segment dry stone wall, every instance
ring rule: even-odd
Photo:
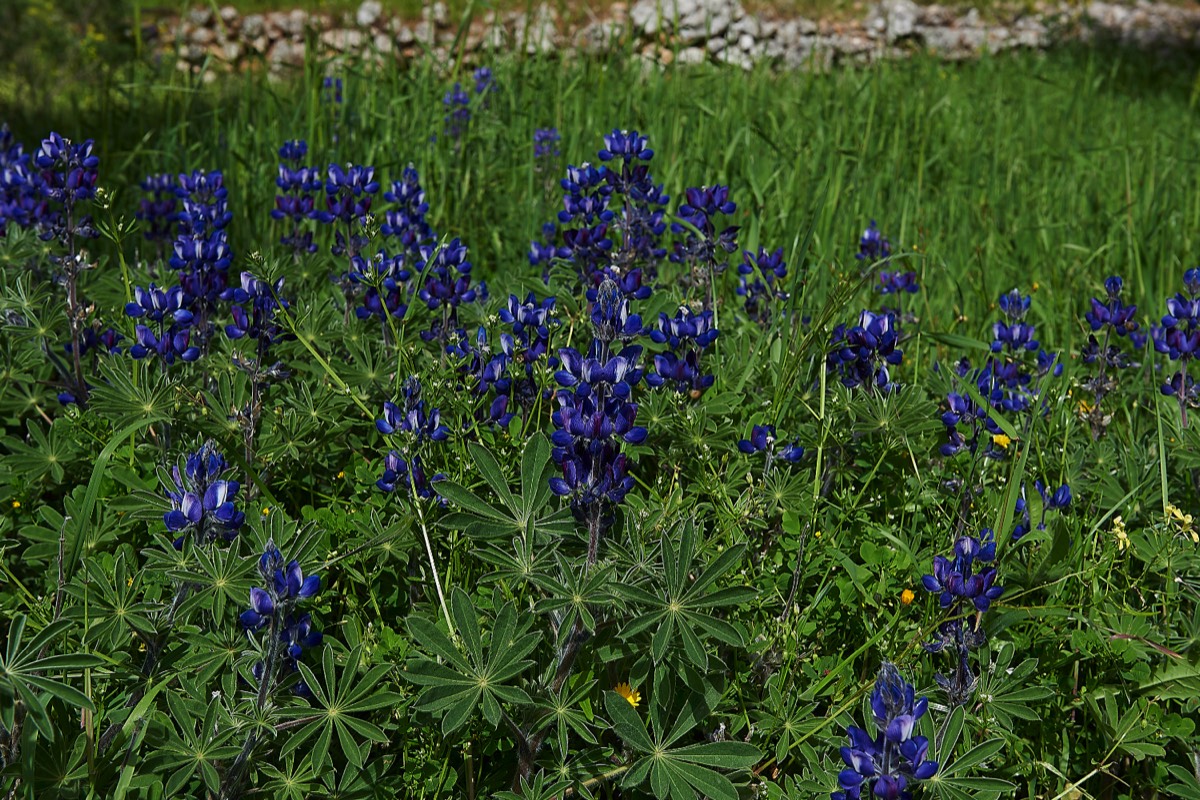
[[[1060,42],[1104,38],[1132,46],[1162,50],[1200,49],[1200,7],[1145,2],[1127,5],[1098,1],[1087,4],[1047,6],[1035,12],[1015,11],[985,20],[976,10],[961,11],[938,5],[919,5],[910,0],[879,0],[860,21],[819,21],[800,18],[781,19],[746,11],[738,0],[645,0],[611,5],[605,16],[570,29],[549,5],[536,6],[531,12],[491,13],[471,23],[462,39],[456,42],[458,27],[441,1],[426,5],[420,20],[403,20],[387,13],[379,0],[365,0],[352,14],[336,15],[295,10],[240,15],[233,7],[197,7],[181,17],[165,18],[143,31],[164,56],[175,58],[181,70],[207,70],[262,67],[279,76],[301,67],[310,54],[325,57],[355,55],[385,63],[431,55],[447,57],[456,45],[481,60],[497,52],[591,56],[611,50],[631,51],[654,63],[722,63],[748,69],[762,61],[781,69],[823,69],[839,63],[863,63],[926,51],[954,61],[1014,49],[1043,49]]]

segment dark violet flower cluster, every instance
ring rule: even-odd
[[[1194,375],[1188,375],[1190,365],[1200,354],[1200,266],[1184,272],[1184,291],[1167,300],[1167,312],[1161,319],[1162,324],[1153,329],[1152,338],[1156,352],[1167,354],[1168,360],[1179,362],[1180,368],[1161,388],[1162,394],[1176,398],[1180,408],[1182,424],[1187,427],[1187,408],[1200,406],[1200,390],[1197,386]]]
[[[950,651],[957,657],[954,676],[936,675],[936,681],[947,694],[952,705],[964,705],[969,701],[978,681],[970,668],[969,652],[984,644],[985,638],[981,624],[982,616],[1003,593],[1003,587],[997,585],[997,570],[993,567],[979,567],[995,561],[996,545],[991,529],[984,529],[979,537],[962,536],[955,542],[952,559],[937,555],[934,559],[933,574],[924,576],[922,582],[926,590],[939,596],[940,607],[951,617],[939,627],[937,638],[924,646],[928,652]]]
[[[48,204],[41,190],[41,176],[33,167],[30,156],[19,142],[15,142],[12,134],[6,124],[0,127],[0,236],[4,236],[8,224],[12,223],[19,227],[25,228],[37,226],[49,212]]]
[[[992,353],[981,368],[973,369],[965,357],[955,365],[957,379],[971,382],[990,408],[980,409],[967,393],[951,393],[948,398],[949,409],[941,418],[948,431],[948,442],[940,447],[943,455],[952,456],[963,450],[993,458],[1003,458],[1011,441],[989,415],[992,409],[1010,417],[1031,413],[1035,408],[1048,409],[1044,403],[1039,403],[1042,382],[1047,376],[1059,377],[1064,368],[1057,355],[1040,348],[1034,326],[1024,320],[1031,304],[1031,298],[1013,290],[1000,297],[999,306],[1004,318],[993,325]],[[1031,364],[1028,354],[1036,352]]]
[[[515,415],[515,409],[520,408],[527,418],[537,399],[548,394],[541,389],[535,367],[547,354],[551,329],[558,326],[559,320],[554,316],[555,298],[549,297],[539,302],[531,292],[523,303],[516,295],[510,295],[507,306],[499,310],[500,321],[510,328],[499,336],[499,352],[492,352],[486,329],[479,327],[474,347],[467,346],[464,336],[448,347],[447,351],[461,359],[459,372],[473,379],[468,389],[478,397],[493,396],[485,413],[478,415],[481,420],[506,427]]]
[[[465,337],[459,336],[447,346],[447,352],[459,360],[458,372],[472,380],[467,389],[478,398],[492,397],[485,412],[477,413],[476,418],[483,422],[495,423],[501,427],[507,427],[515,415],[509,408],[513,382],[510,376],[511,353],[505,350],[505,342],[511,343],[511,336],[506,340],[502,335],[500,352],[492,352],[486,328],[479,326],[474,346],[468,345]]]
[[[96,238],[99,234],[92,226],[90,216],[77,214],[76,207],[95,198],[99,159],[93,152],[94,141],[90,139],[76,145],[53,131],[33,155],[32,161],[40,171],[39,190],[50,205],[49,210],[41,216],[42,239],[56,239],[67,246],[76,239]]]
[[[401,180],[393,182],[389,191],[384,194],[384,199],[396,206],[385,211],[385,221],[380,230],[382,236],[396,238],[404,249],[415,254],[419,253],[421,248],[430,245],[436,237],[426,218],[429,208],[424,191],[420,185],[419,174],[413,165],[409,164],[403,171]]]
[[[859,249],[854,258],[869,266],[878,262],[888,262],[892,254],[892,247],[888,238],[882,234],[874,219],[872,219],[860,238]]]
[[[336,256],[347,254],[353,257],[365,247],[367,240],[362,231],[363,223],[370,212],[374,195],[378,193],[380,185],[375,178],[375,167],[348,164],[345,168],[337,164],[329,164],[327,171],[327,178],[325,182],[325,209],[314,211],[314,217],[321,223],[335,225],[335,242],[330,251]]]
[[[312,599],[320,591],[321,583],[319,575],[305,575],[296,559],[284,564],[284,557],[272,540],[268,541],[258,563],[258,572],[265,586],[250,589],[250,607],[240,615],[240,621],[248,633],[267,629],[267,639],[264,643],[264,660],[255,664],[252,673],[259,684],[261,694],[273,691],[282,668],[287,675],[298,671],[298,662],[304,651],[320,645],[323,639],[322,633],[314,627],[310,613],[298,613],[299,602]],[[300,680],[293,689],[296,694],[307,697],[312,691]]]
[[[646,273],[650,280],[656,279],[659,264],[666,255],[661,239],[667,228],[665,217],[668,198],[661,184],[656,184],[651,176],[649,163],[654,155],[647,137],[638,132],[615,130],[604,137],[605,147],[598,152],[598,159],[608,165],[605,176],[613,192],[610,204],[614,211],[612,227],[618,236],[612,258],[616,273],[622,277],[636,270]]]
[[[351,269],[348,275],[350,281],[367,287],[361,296],[361,305],[355,309],[356,316],[363,320],[373,318],[385,323],[388,316],[401,320],[406,316],[409,306],[407,300],[410,290],[407,284],[413,274],[405,267],[406,259],[404,252],[392,257],[382,250],[373,257],[358,255],[351,260]]]
[[[745,311],[751,320],[762,326],[770,325],[777,304],[781,305],[787,301],[789,294],[782,288],[783,282],[787,275],[787,266],[783,259],[783,249],[779,248],[772,252],[760,247],[756,256],[749,251],[743,251],[743,262],[738,265],[739,285],[736,291],[738,295],[744,298]]]
[[[223,477],[230,471],[230,466],[211,441],[203,444],[199,450],[186,456],[182,474],[177,464],[171,470],[172,485],[166,487],[166,494],[173,508],[163,516],[168,532],[179,535],[173,541],[174,549],[181,550],[186,534],[191,533],[195,544],[209,544],[219,540],[228,541],[235,537],[244,522],[245,516],[233,503],[240,489],[240,483]]]
[[[537,128],[533,136],[533,151],[535,162],[538,166],[547,162],[552,162],[561,155],[558,147],[561,137],[557,128]]]
[[[321,100],[323,104],[336,106],[343,104],[344,98],[343,92],[344,86],[343,79],[339,77],[325,76],[322,82],[322,87]]]
[[[611,280],[629,296],[643,300],[651,291],[647,282],[655,279],[659,263],[667,255],[661,239],[667,228],[665,220],[667,198],[661,185],[654,182],[648,165],[654,154],[645,136],[637,132],[615,129],[604,137],[604,146],[598,153],[600,167],[587,163],[568,167],[566,176],[561,182],[564,209],[558,213],[558,221],[564,228],[549,223],[543,226],[543,241],[531,242],[530,264],[543,266],[543,279],[549,281],[549,264],[555,260],[568,262],[574,267],[580,284],[590,288],[589,299],[594,300],[595,289],[606,280]]]
[[[175,176],[168,173],[148,176],[140,183],[141,190],[147,194],[139,202],[139,207],[134,216],[143,224],[143,237],[155,246],[158,257],[162,259],[169,242],[174,240],[177,234],[178,213],[177,206],[177,182]]]
[[[881,271],[875,288],[877,292],[886,295],[909,293],[915,293],[919,291],[919,286],[917,282],[917,273],[910,271],[906,272],[896,271]]]
[[[377,487],[385,493],[394,493],[398,487],[407,495],[427,499],[434,497],[433,483],[444,479],[445,475],[438,473],[429,478],[423,466],[422,452],[427,444],[445,442],[449,437],[449,428],[441,423],[439,408],[427,410],[420,383],[414,376],[405,381],[403,388],[403,406],[388,402],[384,404],[384,418],[376,420],[376,428],[386,436],[395,436],[402,441],[401,450],[391,449],[385,458],[384,473],[376,483]]]
[[[1104,399],[1118,387],[1117,372],[1134,365],[1130,352],[1117,344],[1121,339],[1129,339],[1135,351],[1142,348],[1147,340],[1135,318],[1137,306],[1124,304],[1121,299],[1123,280],[1118,276],[1111,276],[1105,282],[1107,297],[1103,302],[1095,297],[1091,299],[1091,308],[1084,315],[1091,330],[1087,343],[1081,350],[1081,361],[1094,370],[1094,374],[1082,382],[1080,388],[1092,397],[1092,401],[1080,400],[1078,407],[1079,415],[1089,423],[1095,440],[1104,434],[1112,416],[1104,412],[1102,407]],[[1102,342],[1095,334],[1102,331]]]
[[[456,143],[463,136],[470,124],[472,117],[471,105],[472,97],[462,86],[460,82],[456,82],[451,90],[443,96],[443,105],[446,112],[443,119],[443,135]],[[493,74],[490,68],[484,66],[476,69],[473,73],[475,95],[480,99],[480,105],[486,108],[491,94],[497,89]]]
[[[840,753],[846,766],[838,775],[840,791],[832,793],[831,800],[856,800],[873,797],[883,800],[911,800],[910,783],[929,779],[937,773],[939,763],[926,759],[929,744],[926,737],[915,735],[916,724],[927,711],[928,705],[926,698],[915,699],[915,688],[905,680],[892,663],[884,662],[877,677],[871,701],[877,735],[873,738],[862,728],[850,725],[847,730],[851,745],[840,749]]]
[[[81,330],[80,347],[81,356],[93,351],[106,355],[114,355],[122,353],[119,343],[126,338],[112,327],[104,328],[97,320],[94,324]],[[69,354],[73,352],[73,343],[67,342],[64,346],[65,351]]]
[[[229,288],[222,295],[222,299],[232,301],[231,313],[233,322],[225,326],[226,335],[231,339],[247,338],[255,341],[256,353],[252,361],[242,363],[243,368],[259,378],[268,377],[275,379],[287,378],[287,374],[278,363],[266,370],[260,369],[269,359],[271,346],[288,336],[276,319],[277,312],[286,310],[290,307],[288,301],[282,297],[283,277],[277,279],[273,284],[259,279],[249,272],[241,272],[239,286]]]
[[[831,340],[831,350],[827,358],[827,369],[838,372],[842,384],[851,389],[861,387],[869,391],[893,392],[898,386],[891,379],[889,367],[899,365],[903,359],[903,351],[898,347],[899,337],[894,313],[886,312],[877,314],[864,309],[860,315],[858,324],[851,327],[841,324],[835,328]]]
[[[703,373],[701,361],[704,350],[716,340],[719,332],[714,326],[714,313],[710,310],[695,313],[686,307],[681,307],[673,319],[664,313],[660,314],[659,327],[648,332],[651,340],[658,344],[667,344],[669,351],[653,356],[653,371],[646,375],[646,383],[653,388],[667,386],[682,394],[688,394],[696,400],[714,383],[715,375]]]
[[[126,304],[125,313],[131,318],[142,320],[135,326],[134,343],[129,349],[129,356],[138,360],[149,357],[158,359],[164,368],[174,364],[177,359],[184,362],[191,362],[199,359],[200,351],[191,341],[191,330],[194,320],[194,314],[185,307],[184,291],[179,285],[164,290],[151,283],[149,288],[135,287],[135,300]]]
[[[642,347],[627,344],[614,354],[615,345],[631,340],[642,327],[640,317],[629,313],[629,302],[613,282],[602,284],[593,311],[594,338],[586,356],[571,348],[559,350],[560,368],[554,376],[561,388],[557,393],[559,407],[551,416],[556,429],[552,437],[554,462],[562,468],[563,476],[550,479],[552,492],[570,499],[573,514],[589,529],[588,562],[596,562],[600,536],[609,522],[611,509],[622,502],[633,486],[622,444],[638,444],[646,439],[647,429],[636,425],[638,405],[631,399],[632,391],[644,374],[638,365]]]
[[[704,291],[706,308],[711,309],[715,303],[715,276],[725,270],[727,255],[737,250],[738,226],[726,225],[718,230],[720,218],[733,215],[737,206],[729,197],[729,187],[717,185],[685,189],[685,202],[680,204],[671,231],[683,237],[675,242],[674,250],[670,257],[672,262],[688,266],[692,272],[687,283]]]
[[[749,439],[738,440],[737,448],[743,453],[749,455],[760,453],[765,453],[765,473],[769,473],[777,460],[790,464],[796,464],[803,458],[805,451],[797,439],[787,443],[781,443],[777,437],[775,425],[753,425]]]
[[[420,259],[415,271],[425,275],[424,285],[416,293],[430,311],[442,311],[442,319],[435,319],[431,329],[421,332],[421,337],[426,341],[440,340],[446,343],[457,328],[457,309],[462,304],[485,299],[481,284],[478,290],[471,286],[472,263],[467,260],[467,247],[457,238],[441,246],[428,245],[421,248]]]
[[[178,271],[185,305],[195,316],[194,324],[203,352],[210,334],[209,318],[228,283],[228,269],[232,260],[232,251],[228,243],[226,228],[233,216],[226,206],[228,193],[221,171],[195,172],[179,175],[177,194],[183,206],[178,218],[180,224],[170,265]]]
[[[1068,510],[1073,500],[1073,495],[1069,485],[1063,484],[1056,489],[1049,488],[1042,480],[1038,479],[1035,483],[1035,488],[1041,498],[1042,504],[1041,513],[1036,529],[1040,531],[1046,530],[1046,520],[1048,512],[1055,512],[1062,513]],[[1025,485],[1022,484],[1015,508],[1015,512],[1019,520],[1014,527],[1012,538],[1016,542],[1031,531],[1031,516],[1028,504],[1025,498]]]
[[[273,220],[290,221],[290,227],[280,239],[280,243],[291,250],[295,257],[316,252],[318,248],[313,241],[313,232],[304,228],[306,220],[315,218],[315,196],[326,186],[317,168],[303,164],[308,152],[307,143],[303,140],[289,140],[280,147],[278,154],[280,160],[276,185],[279,191],[275,198],[275,206],[270,213]]]

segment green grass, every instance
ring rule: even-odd
[[[954,67],[923,59],[831,74],[743,74],[711,68],[649,73],[620,60],[563,65],[530,61],[495,65],[502,92],[480,112],[461,152],[429,139],[441,127],[441,97],[453,80],[426,69],[368,75],[345,69],[346,105],[337,111],[319,102],[320,64],[295,84],[275,85],[254,77],[223,80],[219,89],[193,89],[173,75],[75,99],[63,96],[54,108],[0,107],[21,138],[32,142],[49,129],[97,139],[104,185],[118,194],[118,209],[131,214],[137,199],[136,182],[146,173],[201,168],[225,170],[236,215],[233,242],[247,251],[268,241],[275,149],[284,138],[308,138],[314,159],[374,164],[385,181],[412,161],[423,175],[437,228],[464,237],[484,274],[521,272],[528,241],[553,213],[532,170],[530,138],[535,127],[558,126],[565,162],[593,160],[603,132],[617,125],[647,132],[657,152],[656,174],[674,197],[687,185],[731,184],[748,245],[785,246],[796,261],[801,234],[813,224],[812,280],[821,287],[851,258],[860,229],[872,217],[903,247],[929,291],[931,324],[949,330],[961,312],[973,330],[997,293],[1014,285],[1041,287],[1038,306],[1056,336],[1072,335],[1066,317],[1105,274],[1128,275],[1138,296],[1162,295],[1200,255],[1200,126],[1196,125],[1199,82],[1192,62],[1158,63],[1138,54],[1079,51],[989,59]],[[336,116],[340,139],[330,144]]]

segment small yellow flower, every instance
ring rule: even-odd
[[[641,696],[639,691],[626,682],[622,682],[617,684],[614,690],[629,702],[632,707],[636,709],[640,705]]]
[[[127,577],[127,587],[132,587],[134,582],[132,577]]]
[[[1130,545],[1130,541],[1126,531],[1122,517],[1119,515],[1113,518],[1113,532],[1116,538],[1119,551],[1125,551]]]
[[[345,475],[345,471],[340,471],[337,475],[337,479],[343,479]]]
[[[18,509],[21,507],[21,503],[17,500],[13,500],[12,503],[12,508],[14,509]]]
[[[1177,507],[1172,504],[1168,504],[1165,509],[1166,513],[1166,521],[1169,526],[1178,530],[1185,538],[1189,538],[1195,543],[1200,543],[1200,532],[1194,525],[1194,520],[1192,514],[1186,514]]]
[[[822,537],[822,533],[819,529],[814,534],[816,538],[820,539]]]
[[[915,600],[915,593],[910,589],[905,588],[901,593],[900,598],[901,603],[905,605],[909,605]]]
[[[1078,412],[1082,415],[1085,416],[1089,414],[1094,410],[1095,406],[1086,400],[1080,400],[1077,405]]]
[[[993,435],[993,443],[997,446],[1003,449],[1008,449],[1012,442],[1011,438],[1005,434],[1002,433]]]
[[[271,510],[269,506],[267,507],[263,507],[262,510],[262,514],[265,516],[269,515],[269,514]]]

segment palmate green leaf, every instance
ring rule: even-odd
[[[717,770],[735,770],[749,768],[762,759],[762,752],[751,744],[739,742],[711,742],[670,748],[670,744],[695,727],[700,720],[695,708],[708,708],[707,700],[694,707],[672,726],[671,734],[664,739],[660,730],[652,737],[641,717],[625,698],[615,692],[605,692],[605,706],[612,721],[613,729],[627,745],[640,754],[627,772],[622,784],[625,788],[636,788],[649,778],[654,796],[694,800],[697,796],[719,800],[737,800],[738,794],[731,781]]]
[[[485,540],[514,537],[537,538],[569,535],[575,528],[568,508],[551,511],[547,508],[550,495],[548,481],[553,468],[549,441],[539,432],[527,441],[522,459],[520,480],[522,494],[519,498],[512,493],[499,462],[485,447],[473,442],[467,445],[487,486],[473,489],[448,481],[439,483],[439,493],[461,510],[442,517],[438,524],[454,530],[463,530],[473,537]],[[491,490],[491,498],[483,492],[484,488]]]
[[[688,520],[676,527],[680,537],[676,546],[665,540],[662,551],[663,577],[658,593],[632,584],[619,583],[612,587],[613,594],[635,605],[635,617],[620,633],[626,641],[653,629],[650,648],[655,663],[661,662],[673,644],[679,643],[690,662],[704,670],[708,664],[708,649],[703,639],[713,638],[732,646],[744,645],[744,634],[736,627],[708,612],[713,609],[738,605],[754,598],[758,592],[750,586],[733,586],[712,590],[718,580],[738,565],[745,551],[744,545],[731,546],[704,568],[698,561],[698,531],[693,521]],[[699,576],[689,583],[689,575]]]
[[[533,702],[524,689],[507,684],[534,664],[527,657],[537,645],[540,637],[529,632],[534,618],[530,615],[518,615],[512,603],[504,603],[497,612],[486,647],[477,611],[465,591],[456,586],[451,593],[452,614],[462,640],[463,652],[433,623],[420,617],[409,617],[408,626],[416,643],[442,661],[426,657],[410,659],[403,677],[410,682],[425,687],[417,698],[417,707],[435,714],[442,713],[442,731],[448,734],[465,724],[477,708],[481,708],[485,718],[495,727],[501,719],[501,703],[527,705]]]
[[[332,645],[326,645],[322,651],[320,678],[304,661],[297,664],[303,679],[313,693],[313,707],[286,708],[281,711],[285,716],[308,717],[316,714],[321,718],[301,728],[285,745],[283,753],[288,754],[315,735],[316,739],[312,749],[313,765],[323,765],[335,734],[342,754],[353,766],[361,767],[369,750],[370,743],[384,743],[388,738],[376,724],[351,715],[399,705],[403,699],[394,692],[377,690],[389,670],[387,666],[377,665],[360,674],[363,656],[362,647],[354,647],[339,670]]]
[[[105,663],[103,659],[89,654],[61,654],[39,657],[39,653],[66,636],[73,624],[65,619],[53,622],[26,641],[24,635],[27,624],[26,615],[18,614],[12,619],[4,655],[0,660],[0,695],[9,698],[20,697],[40,734],[49,740],[55,737],[53,725],[48,715],[42,694],[59,700],[71,706],[95,711],[94,703],[84,693],[65,682],[47,677],[42,673],[72,671],[98,667]],[[12,702],[5,702],[0,709],[0,721],[10,730],[14,725],[14,710]]]

